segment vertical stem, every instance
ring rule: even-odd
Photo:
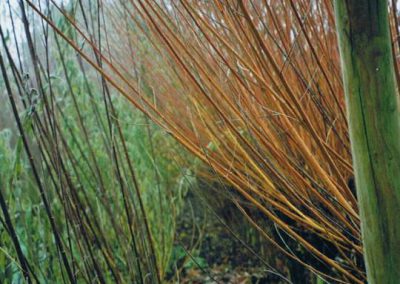
[[[369,283],[398,283],[400,276],[400,123],[399,103],[395,78],[395,73],[389,29],[388,2],[384,0],[335,0],[335,9],[344,84],[345,91],[355,173],[367,273]]]

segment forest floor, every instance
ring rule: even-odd
[[[197,205],[190,208],[184,212],[178,221],[178,227],[175,248],[178,248],[174,258],[179,258],[179,251],[181,254],[181,261],[177,261],[179,267],[175,271],[175,281],[179,283],[207,284],[212,283],[253,284],[270,284],[287,283],[282,278],[268,271],[268,267],[260,261],[259,257],[264,253],[257,251],[258,256],[245,247],[242,242],[252,237],[243,237],[236,235],[242,240],[240,241],[228,230],[240,226],[229,224],[229,216],[223,216],[223,219],[214,218],[210,210],[201,210],[199,203],[195,198],[191,197]],[[226,214],[232,208],[222,208]],[[257,241],[253,241],[251,246],[254,248]]]

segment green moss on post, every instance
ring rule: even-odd
[[[389,30],[388,7],[387,1],[379,0],[335,0],[335,7],[337,30],[338,34],[350,132],[358,198],[368,279],[368,283],[399,283],[400,279],[400,114]]]

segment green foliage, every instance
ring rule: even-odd
[[[174,140],[111,91],[108,95],[94,73],[85,74],[76,61],[76,57],[66,45],[56,40],[49,52],[56,60],[50,76],[43,82],[43,91],[53,104],[54,119],[58,125],[57,136],[41,149],[42,142],[37,134],[37,116],[43,123],[47,114],[43,94],[34,88],[29,78],[25,81],[24,99],[29,105],[24,109],[21,104],[20,116],[32,150],[52,213],[70,260],[76,272],[78,281],[84,279],[86,273],[95,275],[95,271],[85,271],[85,265],[99,265],[106,281],[112,281],[113,276],[109,266],[114,267],[123,280],[132,281],[141,277],[134,259],[140,259],[142,268],[149,269],[151,260],[151,246],[153,246],[158,270],[162,278],[170,264],[176,228],[176,219],[183,207],[183,199],[189,187],[195,180],[189,177],[190,171],[181,164],[187,156]],[[0,133],[0,188],[6,198],[7,206],[23,252],[40,281],[57,282],[66,277],[55,242],[53,233],[45,212],[43,203],[32,174],[32,170],[22,146],[22,141],[16,129],[3,129]],[[21,283],[22,275],[11,239],[4,226],[0,225],[0,266],[5,268],[0,271],[0,279],[6,283]],[[82,220],[84,212],[89,215],[94,232],[86,228],[80,233],[79,226],[90,226]],[[144,219],[149,224],[151,244],[146,238]],[[68,25],[63,18],[58,21],[60,28],[67,31]],[[133,237],[131,236],[128,215],[133,219]],[[131,175],[129,162],[125,154],[129,157],[135,177]],[[93,254],[93,264],[88,261],[90,250]],[[139,209],[142,200],[145,212]],[[132,238],[136,238],[136,245],[132,244]],[[76,191],[77,195],[72,195],[70,191]],[[101,245],[94,239],[99,237]],[[122,144],[126,144],[126,154]],[[77,198],[73,202],[66,199]],[[118,127],[122,130],[121,136]]]

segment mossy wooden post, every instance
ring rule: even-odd
[[[337,30],[339,41],[344,87],[346,96],[347,109],[359,205],[367,273],[369,283],[400,283],[400,119],[399,102],[396,87],[394,65],[389,31],[388,4],[386,0],[335,0],[335,9]]]

